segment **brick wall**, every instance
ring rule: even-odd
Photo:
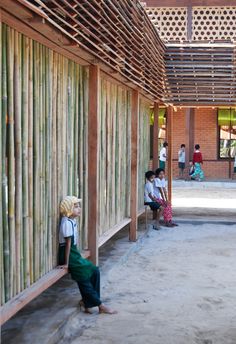
[[[195,110],[194,135],[194,142],[200,144],[203,156],[204,162],[203,168],[205,173],[206,178],[215,179],[213,178],[220,179],[228,178],[229,174],[229,162],[222,160],[218,160],[218,144],[217,139],[218,135],[217,124],[217,109],[204,108]],[[174,177],[178,177],[178,151],[181,144],[185,142],[185,117],[186,109],[182,109],[174,112],[173,123],[173,157],[174,161],[173,163],[174,167],[173,172]],[[233,168],[233,163],[231,163],[231,171]]]

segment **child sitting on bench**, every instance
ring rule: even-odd
[[[154,191],[153,184],[155,176],[155,174],[153,171],[149,171],[145,173],[145,175],[146,181],[144,193],[144,204],[150,206],[150,207],[154,214],[154,218],[153,229],[157,230],[161,229],[160,222],[160,216],[162,215],[163,211],[163,209],[160,203],[158,203],[157,199],[154,195]]]
[[[166,188],[165,174],[165,170],[159,167],[156,171],[156,177],[154,180],[154,196],[156,197],[157,201],[163,208],[163,214],[164,222],[167,227],[173,227],[178,225],[172,221],[172,208],[171,204],[168,199],[168,194]]]
[[[92,314],[91,308],[95,307],[99,307],[99,313],[114,314],[117,312],[112,310],[103,304],[100,298],[100,272],[98,267],[88,260],[82,257],[77,247],[77,225],[76,218],[80,216],[81,212],[81,209],[79,205],[80,200],[76,197],[72,196],[68,196],[61,202],[60,206],[61,220],[59,234],[59,264],[62,265],[61,268],[69,269],[72,279],[76,281],[81,292],[82,299],[79,303],[80,307],[83,307],[86,313]]]

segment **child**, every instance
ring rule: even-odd
[[[60,206],[61,220],[59,234],[59,264],[64,268],[68,268],[72,278],[77,282],[82,298],[79,304],[84,308],[85,312],[91,314],[90,308],[98,306],[99,310],[99,313],[113,314],[117,313],[104,305],[100,299],[100,273],[99,268],[94,265],[88,260],[82,257],[77,247],[77,227],[76,218],[80,216],[81,212],[81,209],[79,205],[80,200],[73,196],[68,196],[61,202]]]
[[[199,177],[198,181],[202,181],[204,178],[204,173],[202,169],[203,160],[202,155],[200,151],[200,146],[201,145],[197,144],[195,146],[195,151],[193,155],[193,162],[195,170],[191,177],[194,178]]]
[[[190,161],[189,164],[189,175],[191,179],[191,180],[195,180],[195,178],[191,176],[194,174],[195,169],[192,161]]]
[[[167,158],[167,151],[168,143],[166,142],[164,142],[163,146],[160,152],[159,165],[159,167],[165,169],[165,165]]]
[[[163,210],[162,206],[158,203],[156,198],[154,195],[153,183],[155,175],[153,171],[149,171],[145,173],[145,176],[147,181],[145,185],[144,196],[144,203],[145,205],[149,205],[151,209],[154,213],[154,218],[156,221],[156,225],[154,222],[153,227],[156,231],[157,230],[161,229],[160,224],[160,216],[162,215],[163,211]]]
[[[185,144],[181,144],[180,150],[178,152],[178,159],[179,175],[179,179],[184,178],[185,161]]]
[[[164,221],[166,226],[171,227],[177,226],[177,224],[173,223],[172,220],[172,208],[171,204],[168,200],[168,197],[166,188],[165,173],[164,169],[158,168],[156,171],[156,177],[154,180],[154,195],[157,199],[158,203],[162,205],[164,209],[163,212]]]

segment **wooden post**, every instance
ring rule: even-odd
[[[173,121],[173,107],[169,106],[167,109],[167,132],[168,152],[168,167],[167,171],[168,177],[168,199],[171,203],[172,199],[172,188],[173,164],[172,160],[173,156],[172,137]]]
[[[98,65],[91,65],[89,68],[89,97],[88,120],[88,167],[90,176],[88,184],[88,247],[90,251],[90,258],[94,264],[98,264],[98,235],[97,231],[98,217],[98,191],[97,187],[98,163],[98,123],[99,101],[99,93],[100,71]]]
[[[131,219],[129,237],[130,241],[137,241],[137,202],[138,198],[137,194],[138,190],[138,128],[139,106],[139,95],[138,91],[134,90],[132,92],[131,116],[132,125],[131,128],[131,182],[130,213]]]
[[[187,108],[186,111],[185,131],[185,142],[184,142],[186,146],[186,171],[188,171],[189,161],[191,161],[193,156],[194,148],[194,123],[195,109],[193,108]]]
[[[159,116],[159,105],[156,101],[154,104],[154,117],[153,134],[153,170],[155,171],[158,167],[158,147],[158,136],[159,122],[158,124]]]

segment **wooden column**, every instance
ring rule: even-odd
[[[139,95],[138,91],[134,90],[132,92],[131,119],[132,123],[131,130],[131,182],[130,213],[131,219],[129,237],[130,241],[137,241],[137,222],[138,204],[137,206],[138,197],[137,192],[138,194],[138,129],[139,107]]]
[[[186,174],[188,171],[189,161],[191,161],[193,156],[194,148],[194,125],[195,109],[193,108],[187,108],[186,110],[185,129],[185,142],[183,142],[186,146]]]
[[[89,97],[88,120],[88,167],[89,171],[88,194],[88,247],[90,251],[90,258],[94,264],[98,264],[98,236],[97,232],[98,216],[98,193],[97,186],[98,182],[97,178],[98,172],[98,123],[99,101],[99,88],[100,72],[99,67],[95,65],[91,65],[89,68]]]
[[[172,199],[172,188],[173,170],[173,160],[172,162],[173,156],[172,137],[173,137],[172,133],[173,129],[173,107],[169,106],[167,109],[167,132],[168,152],[168,166],[167,172],[168,178],[168,198],[171,203]]]
[[[159,116],[159,104],[155,102],[154,105],[154,117],[153,134],[153,170],[155,171],[158,167],[158,147],[158,130],[159,122],[158,124]]]

